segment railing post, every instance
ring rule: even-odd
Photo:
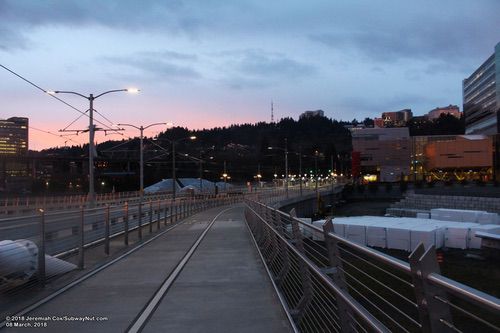
[[[139,241],[142,241],[142,204],[142,198],[140,202],[139,201],[138,212],[139,216],[138,217],[138,233]]]
[[[153,209],[152,202],[153,201],[149,200],[149,231],[150,235],[152,233],[153,221]]]
[[[165,200],[164,213],[164,223],[165,227],[167,225],[168,211],[168,202],[169,201]]]
[[[173,224],[174,222],[174,209],[173,202],[170,202],[170,224]]]
[[[157,230],[160,230],[161,226],[160,227],[161,215],[161,201],[162,200],[158,199],[157,216]]]
[[[40,209],[40,238],[38,246],[38,276],[39,282],[42,287],[45,286],[46,281],[45,248],[45,213],[43,209]]]
[[[129,244],[129,212],[128,201],[126,201],[124,205],[124,243],[127,247]]]
[[[426,252],[423,243],[420,243],[414,251],[409,255],[409,263],[410,265],[419,314],[420,322],[422,326],[422,332],[426,333],[431,332],[455,332],[449,327],[453,324],[449,305],[438,300],[437,297],[443,299],[447,299],[446,292],[439,288],[427,282],[427,276],[433,273],[440,274],[440,269],[437,260],[434,245],[430,246]]]
[[[80,269],[84,269],[84,230],[85,214],[85,210],[84,206],[80,206],[80,215],[79,236],[79,241],[78,262],[78,268]]]
[[[329,234],[334,232],[332,218],[330,218],[322,225],[323,231],[324,239],[328,254],[330,268],[326,270],[326,273],[330,274],[334,283],[341,289],[349,293],[343,272],[342,261],[340,260],[341,254],[338,245],[338,241],[330,236]],[[353,332],[354,325],[352,321],[352,313],[350,313],[349,307],[338,296],[337,299],[338,312],[342,328],[342,332]]]
[[[296,308],[291,310],[291,315],[295,320],[300,321],[304,311],[309,303],[313,296],[313,292],[311,279],[310,275],[309,270],[305,263],[301,259],[299,263],[300,269],[300,274],[302,282],[303,289],[303,293],[302,297],[296,307]],[[290,216],[292,227],[292,232],[293,242],[298,251],[305,254],[302,234],[300,230],[298,221],[296,217],[295,209],[290,210]]]
[[[276,283],[281,286],[285,278],[289,271],[290,267],[290,260],[289,256],[288,247],[286,243],[280,238],[277,245],[279,248],[279,252],[281,252],[283,263],[282,261],[282,266],[279,272],[276,277]],[[284,230],[284,224],[282,221],[281,215],[278,210],[274,210],[277,228],[277,232],[282,236],[286,238]]]
[[[279,246],[278,237],[272,232],[270,233],[271,241],[267,246],[271,246],[271,253],[268,259],[268,263],[271,265],[275,260],[278,257],[280,248]],[[275,219],[276,210],[274,209],[270,211],[268,216],[266,216],[266,220],[272,225],[275,230],[279,232],[277,226]]]
[[[105,221],[105,254],[108,255],[109,255],[110,251],[110,208],[109,204],[106,204]]]

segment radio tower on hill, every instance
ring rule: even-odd
[[[271,101],[271,123],[274,123],[274,108],[273,101]]]

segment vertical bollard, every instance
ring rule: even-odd
[[[129,216],[128,205],[128,201],[126,201],[124,205],[124,243],[127,247],[129,244]]]
[[[105,221],[105,254],[108,255],[109,255],[110,251],[110,208],[109,204],[106,204]]]
[[[153,211],[152,202],[153,201],[149,200],[149,233],[152,233],[153,217]]]
[[[40,240],[38,252],[38,276],[39,282],[42,287],[45,286],[46,279],[45,260],[45,218],[44,211],[43,209],[39,209],[40,215]]]
[[[79,230],[79,242],[78,263],[78,268],[80,269],[84,269],[84,231],[85,211],[83,206],[81,206],[81,212]]]
[[[138,212],[139,215],[138,220],[138,233],[139,241],[142,241],[142,198],[140,202],[139,201]]]
[[[160,199],[158,199],[157,216],[157,230],[160,230],[161,211],[161,203]]]

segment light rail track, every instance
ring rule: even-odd
[[[229,208],[217,209],[217,213],[214,217],[210,217],[209,221],[202,231],[193,236],[190,240],[192,243],[173,267],[163,278],[158,287],[150,297],[145,296],[145,303],[136,316],[130,316],[130,322],[127,331],[132,332],[140,332],[145,326],[172,285],[175,281],[211,228],[219,217],[234,208]],[[63,296],[66,292],[77,287],[86,281],[125,259],[135,253],[139,250],[144,248],[156,241],[161,237],[172,231],[182,225],[187,224],[194,219],[198,218],[197,213],[189,218],[182,220],[175,224],[160,232],[156,235],[106,263],[96,268],[57,290],[40,300],[11,315],[10,318],[17,318],[30,315],[37,312],[37,310],[59,297]],[[0,330],[4,329],[9,321],[5,320],[0,323]],[[208,212],[212,216],[216,212]]]

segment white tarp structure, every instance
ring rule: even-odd
[[[187,189],[185,188],[191,189],[195,191],[195,193],[214,193],[215,189],[215,183],[205,179],[201,179],[201,190],[200,187],[200,179],[198,178],[181,178],[177,180],[184,186],[183,189]]]
[[[438,208],[434,209],[431,209],[431,218],[433,219],[446,221],[465,222],[469,222],[483,224],[499,224],[499,215],[495,213],[485,212],[487,211],[469,210],[450,209],[444,208]]]
[[[169,192],[172,192],[172,187],[173,189],[172,183],[172,179],[163,179],[163,180],[159,182],[145,188],[144,191],[146,193]],[[182,188],[177,183],[175,184],[176,188],[176,192],[180,190]]]
[[[356,217],[341,217],[333,219],[334,233],[360,244],[370,246],[383,248],[404,250],[411,252],[421,241],[426,248],[434,244],[436,248],[446,247],[464,249],[477,249],[481,247],[481,239],[474,234],[477,232],[484,232],[500,234],[500,225],[494,224],[484,224],[464,222],[457,222],[420,218],[364,216]],[[313,225],[321,228],[325,220],[313,221]]]

